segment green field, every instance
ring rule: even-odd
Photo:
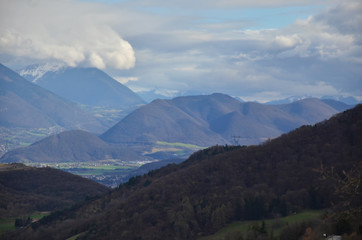
[[[18,218],[26,217],[26,219],[29,216],[20,216],[18,217],[12,217],[0,219],[0,236],[4,233],[9,231],[13,231],[16,229],[15,226],[15,220]],[[40,219],[50,214],[49,212],[36,212],[34,213],[29,215],[30,218],[33,219]]]
[[[8,218],[4,219],[0,219],[0,237],[4,232],[11,231],[15,230],[15,218]]]
[[[157,141],[156,144],[161,145],[169,146],[174,147],[180,147],[184,148],[195,149],[200,150],[198,149],[203,149],[206,147],[197,146],[197,145],[181,143],[175,142],[177,143],[172,143],[161,141]]]
[[[279,236],[280,232],[284,227],[305,221],[316,219],[320,218],[322,211],[309,210],[304,212],[299,213],[276,219],[269,219],[264,221],[267,233],[272,233],[275,237]],[[214,240],[229,239],[229,236],[233,234],[240,233],[245,239],[247,231],[256,226],[259,227],[262,225],[262,219],[257,221],[246,221],[234,222],[228,225],[224,228],[220,230],[216,233],[212,235],[198,238],[198,240]]]

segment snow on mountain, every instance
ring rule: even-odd
[[[272,105],[287,104],[302,100],[307,98],[311,98],[313,96],[292,96],[284,99],[274,100],[273,100],[266,103],[268,105]]]
[[[36,83],[38,79],[40,79],[45,73],[50,72],[55,72],[65,68],[67,67],[63,64],[59,63],[47,63],[45,64],[36,64],[25,67],[25,68],[18,71],[19,75],[20,75],[26,79],[34,83]]]

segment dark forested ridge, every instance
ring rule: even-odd
[[[76,203],[84,200],[88,197],[92,197],[106,193],[109,189],[102,185],[81,177],[77,176],[58,170],[50,168],[40,168],[28,167],[22,164],[0,164],[0,217],[15,217],[32,213],[35,211],[49,211],[60,210],[66,207],[70,207]]]
[[[64,212],[52,215],[39,223],[6,237],[10,239],[64,239],[82,233],[79,239],[195,239],[199,236],[211,234],[230,222],[237,220],[260,219],[281,216],[304,209],[316,209],[329,208],[332,202],[338,203],[338,198],[333,195],[335,182],[331,179],[322,179],[323,172],[331,170],[337,174],[354,168],[362,162],[362,104],[354,108],[313,126],[304,126],[258,146],[240,147],[216,146],[195,153],[186,161],[178,165],[174,164],[151,172],[141,177],[134,177],[114,191],[98,199]]]

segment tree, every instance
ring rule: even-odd
[[[362,233],[360,230],[362,227],[362,160],[358,165],[347,172],[343,171],[339,174],[334,172],[332,168],[331,171],[324,174],[325,178],[332,179],[336,182],[335,194],[338,198],[338,202],[333,207],[333,211],[326,218],[334,223],[334,228],[336,233],[341,234],[348,234],[354,232],[358,234]]]
[[[25,227],[30,224],[31,224],[32,220],[28,215],[27,219],[26,217],[18,218],[15,220],[15,226],[16,228]]]

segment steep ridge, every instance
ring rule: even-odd
[[[81,177],[70,174],[59,170],[48,168],[38,168],[28,167],[22,164],[0,164],[0,196],[1,200],[0,209],[0,217],[16,217],[32,213],[36,211],[51,211],[58,210],[71,206],[80,201],[84,201],[86,197],[92,197],[106,193],[109,189],[104,186]]]
[[[66,239],[80,233],[82,239],[192,239],[215,232],[229,222],[237,220],[260,219],[287,215],[288,213],[308,208],[320,209],[330,207],[332,201],[338,204],[338,199],[333,195],[335,182],[330,179],[325,180],[321,177],[325,171],[332,170],[336,173],[349,170],[361,164],[362,150],[362,104],[354,108],[313,126],[304,126],[258,146],[240,147],[216,146],[195,153],[186,161],[178,165],[171,165],[149,173],[141,177],[132,178],[129,182],[105,196],[68,211],[54,215],[38,224],[7,237],[11,239]]]
[[[55,126],[59,126],[68,129],[82,129],[94,132],[99,132],[104,130],[104,128],[100,122],[94,117],[78,108],[73,104],[42,88],[24,79],[19,75],[5,66],[0,64],[0,126],[5,127],[43,128],[47,128]]]
[[[78,103],[93,106],[98,106],[112,108],[132,108],[145,103],[137,94],[102,71],[96,68],[67,68],[63,67],[55,71],[49,71],[44,74],[38,79],[36,80],[36,84],[64,98],[72,101]]]
[[[218,144],[231,143],[234,137],[237,137],[239,145],[244,145],[257,144],[270,138],[276,137],[293,129],[302,125],[313,124],[328,118],[337,113],[342,109],[344,110],[351,106],[346,105],[344,109],[340,104],[338,110],[318,99],[305,99],[294,103],[283,105],[265,105],[251,102],[243,103],[229,96],[222,94],[211,94],[213,95],[180,97],[169,100],[156,100],[134,111],[110,129],[100,136],[106,141],[115,143],[128,142],[152,142],[159,141],[188,143],[203,146],[208,146]]]
[[[113,146],[105,142],[93,134],[79,130],[73,130],[71,131],[67,131],[47,137],[27,147],[18,148],[8,152],[0,159],[0,162],[7,163],[17,162],[26,163],[53,163],[76,162],[85,162],[115,159],[130,160],[135,161],[140,160],[144,160],[144,157],[125,147],[117,146]]]

